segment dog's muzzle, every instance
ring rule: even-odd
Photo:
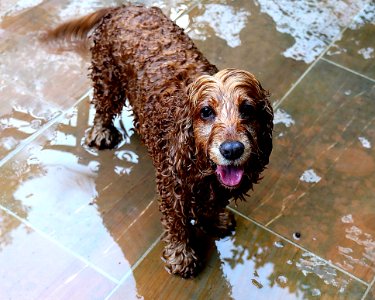
[[[244,152],[245,148],[244,144],[238,141],[225,141],[220,145],[219,150],[222,156],[228,161],[233,162],[233,164],[217,165],[217,166],[215,171],[221,184],[229,188],[233,188],[237,187],[240,183],[242,179],[244,172],[243,166],[238,166],[234,164],[236,160],[240,158]]]

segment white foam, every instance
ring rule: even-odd
[[[321,179],[321,177],[317,175],[315,171],[312,169],[308,169],[310,170],[303,171],[305,172],[301,175],[300,180],[309,183],[318,183]]]
[[[241,45],[240,34],[241,30],[246,26],[249,15],[250,17],[250,12],[242,9],[235,9],[229,5],[221,4],[206,4],[203,15],[195,17],[194,22],[199,27],[193,30],[188,34],[195,39],[205,40],[209,35],[208,26],[212,28],[217,36],[225,40],[229,46],[233,48]]]
[[[374,54],[374,49],[370,47],[366,47],[368,48],[360,48],[362,49],[358,50],[358,54],[361,54],[362,55],[364,59],[370,59],[375,57]]]
[[[302,255],[296,263],[297,268],[306,276],[313,274],[317,276],[324,281],[325,284],[333,286],[338,288],[343,291],[345,290],[349,282],[345,277],[338,275],[336,269],[329,265],[319,257],[312,253],[306,252],[302,254]],[[320,296],[318,290],[312,289],[312,296]]]
[[[364,137],[358,137],[359,140],[364,148],[370,149],[371,147],[371,142],[367,139]]]
[[[295,124],[295,122],[292,118],[288,113],[281,109],[277,109],[274,114],[274,124],[283,124],[287,127],[291,127],[290,126]]]
[[[350,26],[350,29],[354,30],[358,29],[367,23],[375,24],[375,2],[373,1],[369,1],[368,5],[357,15],[354,21]],[[365,1],[357,1],[361,3]]]
[[[261,8],[261,12],[268,14],[273,19],[276,24],[276,29],[280,32],[291,35],[295,41],[294,45],[284,51],[284,56],[309,63],[313,62],[326,48],[336,38],[341,39],[341,33],[342,29],[350,24],[353,18],[361,9],[367,5],[368,0],[360,0],[347,2],[342,0],[328,0],[323,2],[318,0],[306,1],[285,0],[281,2],[277,0],[258,0]],[[373,17],[373,9],[364,13],[363,17],[358,19],[356,26],[357,28]]]
[[[341,221],[344,223],[352,223],[354,222],[353,218],[351,214],[349,214],[344,216],[341,218]]]

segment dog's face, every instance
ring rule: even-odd
[[[259,171],[259,165],[264,165],[260,167],[261,171],[268,162],[268,157],[272,148],[272,121],[273,117],[272,110],[267,98],[267,94],[253,75],[245,71],[230,69],[226,69],[212,76],[205,75],[198,78],[189,88],[189,96],[193,104],[193,126],[195,142],[199,152],[204,154],[215,170],[218,179],[223,186],[232,189],[239,186],[243,178],[248,172]]]

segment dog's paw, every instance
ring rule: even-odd
[[[211,223],[208,219],[205,223],[204,230],[209,234],[213,236],[218,238],[222,238],[231,235],[235,229],[236,225],[236,222],[233,213],[229,211],[224,211],[215,216],[214,220],[211,220]]]
[[[163,252],[162,259],[165,263],[165,268],[168,272],[168,273],[180,276],[186,279],[189,278],[195,277],[199,270],[201,266],[199,259],[194,250],[188,246],[181,244],[176,245],[178,246],[168,245],[166,246]]]
[[[103,127],[98,125],[94,125],[92,128],[90,128],[86,135],[85,141],[88,146],[97,148],[101,150],[102,149],[110,149],[116,147],[122,139],[122,137],[120,133],[114,126],[108,127]]]

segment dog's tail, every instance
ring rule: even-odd
[[[72,20],[62,24],[55,28],[45,33],[41,39],[45,42],[49,42],[58,41],[66,44],[73,43],[87,42],[88,38],[90,32],[96,28],[105,15],[109,13],[114,8],[104,8],[95,12],[80,18]]]

